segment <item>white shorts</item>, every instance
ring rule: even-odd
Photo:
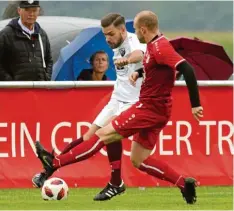
[[[122,102],[115,99],[110,99],[110,101],[108,103],[102,110],[98,115],[94,121],[93,124],[97,125],[97,126],[101,127],[105,126],[108,121],[109,121],[111,117],[116,116],[117,116],[124,111],[131,107],[136,102],[130,102],[132,103],[126,102]]]

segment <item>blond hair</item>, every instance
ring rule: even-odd
[[[158,19],[157,15],[151,11],[143,11],[139,13],[136,16],[137,24],[140,26],[144,26],[148,28],[148,30],[153,31],[157,29],[158,29],[159,26]]]

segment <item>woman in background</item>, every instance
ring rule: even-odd
[[[91,66],[92,64],[92,69],[86,69],[82,70],[80,74],[77,79],[77,80],[88,81],[98,81],[107,80],[107,78],[105,74],[109,66],[109,58],[106,52],[102,51],[97,51],[91,56],[90,61]]]

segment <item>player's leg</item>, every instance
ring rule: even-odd
[[[100,127],[98,125],[94,124],[92,124],[88,131],[82,136],[79,139],[75,140],[74,140],[70,143],[62,150],[61,154],[64,154],[70,151],[70,150],[78,145],[84,141],[89,140],[95,133],[99,128],[100,130]]]
[[[187,203],[193,203],[196,201],[195,180],[192,178],[184,178],[173,169],[165,163],[159,160],[156,160],[151,157],[146,158],[155,145],[161,131],[166,125],[170,117],[170,107],[166,106],[164,101],[161,101],[153,103],[150,101],[143,101],[138,103],[123,113],[112,122],[113,125],[116,131],[124,137],[129,137],[131,132],[135,133],[138,132],[134,137],[134,141],[138,143],[135,147],[135,152],[132,156],[132,160],[134,161],[134,165],[139,167],[139,169],[148,173],[156,177],[161,178],[170,182],[176,185],[182,189],[182,193],[184,198],[186,199]],[[143,148],[139,147],[142,146]],[[134,151],[134,145],[133,148]]]
[[[56,170],[57,169],[63,166],[67,165],[87,159],[95,154],[102,148],[106,145],[104,143],[95,133],[90,139],[79,144],[70,149],[69,152],[55,156],[44,149],[40,142],[37,141],[35,145],[37,151],[38,157],[41,161],[45,169],[45,171],[41,173],[34,176],[32,180],[33,184],[37,187],[41,187],[44,183],[46,179],[50,177]],[[105,130],[105,140],[110,140],[105,142],[108,143],[106,144],[111,143],[117,141],[118,141],[123,137],[118,136],[118,135],[113,133],[113,131],[109,132],[107,132],[111,129],[107,126],[103,129],[103,128],[99,130],[104,130]]]
[[[109,118],[115,114],[117,112],[118,108],[118,103],[116,100],[112,99],[108,102],[108,103],[102,110],[98,115],[89,129],[83,136],[78,139],[73,141],[66,146],[62,151],[61,154],[65,154],[69,152],[72,149],[83,142],[84,141],[88,140],[94,135],[96,131],[108,123]],[[51,170],[49,174],[47,171],[43,171],[43,172],[37,174],[32,178],[32,182],[34,185],[36,187],[41,188],[44,183],[54,172],[52,171]]]
[[[108,200],[117,195],[123,193],[126,189],[126,188],[123,181],[121,177],[121,167],[122,147],[122,141],[116,141],[106,145],[106,149],[111,169],[111,176],[110,181],[94,198],[95,201],[101,201]],[[114,117],[110,120],[112,120],[116,117]]]
[[[53,155],[46,151],[40,143],[41,142],[36,142],[36,148],[38,156],[42,163],[46,171],[49,174],[59,168],[67,165],[87,159],[92,156],[96,153],[103,147],[106,145],[104,144],[110,144],[119,141],[123,138],[121,135],[117,134],[111,123],[106,126],[98,130],[94,136],[88,140],[83,142],[69,151],[69,153],[59,155],[54,157]],[[125,189],[121,188],[124,186],[121,186],[117,187],[110,184],[108,184],[106,188],[103,191],[103,193],[106,197],[99,198],[99,200],[105,200],[110,199],[115,196],[122,193]]]
[[[102,126],[97,125],[93,123],[87,132],[83,135],[83,139],[84,141],[88,140],[95,134],[97,130],[101,128]]]
[[[88,140],[94,135],[97,130],[103,127],[108,124],[111,120],[109,119],[115,114],[118,109],[118,101],[114,99],[111,99],[108,103],[101,111],[97,116],[89,129],[83,136],[78,139],[73,141],[65,147],[65,149],[60,153],[63,154],[64,154],[70,151],[70,150],[84,141]]]
[[[111,169],[111,176],[110,181],[103,190],[97,194],[94,198],[95,201],[99,201],[108,200],[115,196],[113,192],[120,194],[124,192],[125,192],[126,188],[123,181],[121,177],[121,168],[122,148],[122,142],[118,141],[107,145],[106,146],[107,153]],[[119,109],[116,114],[117,115],[111,119],[113,119],[132,106],[132,103],[127,103],[119,102]]]
[[[148,149],[144,147],[140,144],[134,141],[132,142],[131,155],[131,161],[133,165],[134,166],[147,173],[162,180],[165,180],[176,185],[181,189],[184,188],[184,183],[183,176],[179,174],[172,169],[164,162],[158,159],[153,158],[150,154],[152,150]]]
[[[110,180],[104,189],[99,192],[94,198],[95,201],[101,201],[108,200],[117,195],[123,193],[126,189],[126,188],[123,181],[121,177],[121,167],[122,147],[122,141],[117,141],[106,145],[106,149],[111,169],[111,176]]]
[[[61,167],[87,159],[95,154],[102,148],[107,144],[113,143],[114,142],[119,141],[124,137],[117,133],[115,129],[112,125],[112,123],[111,123],[106,126],[100,129],[88,140],[83,142],[70,150],[68,153],[62,154],[55,156],[50,153],[44,149],[44,148],[38,140],[35,144],[38,157],[43,165],[45,170],[45,174],[50,175],[57,169]],[[127,131],[131,133],[126,133],[126,137],[131,136],[134,132],[132,134],[132,131]]]
[[[155,145],[155,140],[157,140],[159,131],[157,130],[151,132],[147,131],[143,131],[139,134],[138,139],[132,142],[131,156],[131,160],[134,166],[140,170],[145,172],[155,177],[169,182],[177,186],[181,191],[183,195],[187,202],[191,204],[196,202],[195,181],[193,178],[185,178],[168,165],[167,163],[159,159],[153,158],[155,157],[150,156],[151,151],[153,147],[153,142]]]
[[[44,149],[44,148],[38,140],[35,144],[38,157],[41,161],[46,171],[49,172],[53,171],[59,168],[67,165],[85,160],[97,153],[97,152],[107,144],[117,141],[120,141],[122,138],[122,136],[116,133],[116,132],[110,123],[108,125],[98,130],[95,135],[94,135],[88,140],[83,142],[69,151],[68,153],[62,154],[55,156],[50,153]]]
[[[82,136],[78,139],[74,140],[70,143],[62,150],[61,154],[65,154],[71,150],[73,148],[82,143],[82,142],[87,140],[91,138],[90,137],[94,135],[95,133],[100,127],[94,124],[92,124],[88,131]],[[41,171],[43,172],[37,173],[37,174],[33,176],[32,181],[33,185],[38,188],[42,187],[45,181],[54,173],[52,170],[50,174],[49,174],[45,171]]]
[[[80,144],[84,141],[88,140],[89,138],[95,134],[95,133],[100,127],[94,124],[92,124],[92,125],[88,131],[83,136],[76,140],[74,140],[70,143],[62,150],[61,154],[65,154],[67,153],[73,148]],[[45,181],[46,180],[55,172],[51,171],[51,174],[49,174],[45,171],[41,171],[43,172],[37,173],[37,174],[33,176],[32,181],[33,185],[38,188],[42,187]]]
[[[121,164],[122,146],[122,142],[118,141],[111,144],[106,145],[106,149],[111,169],[111,179],[110,181],[112,185],[118,186],[120,185],[122,180],[121,177]],[[116,116],[112,115],[111,114],[108,119],[103,126],[105,126],[111,122]],[[119,106],[119,102],[117,102],[117,108],[115,111],[115,112],[117,111]],[[95,122],[96,124],[97,122],[98,118]]]
[[[116,193],[120,194],[121,193],[125,191],[125,187],[121,177],[121,165],[122,147],[122,143],[121,141],[117,141],[106,145],[106,149],[108,157],[109,162],[111,167],[111,176],[110,183],[108,183],[106,187],[94,197],[94,200],[99,201],[110,199],[105,193],[105,192],[110,186],[115,188]],[[119,107],[119,102],[114,101],[114,105],[112,105],[108,106],[107,112],[100,112],[103,114],[101,114],[95,119],[94,124],[98,125],[102,127],[106,125],[112,121],[115,117],[114,115],[113,117],[113,113],[117,111],[117,109],[115,109]],[[89,133],[83,138],[86,140],[90,139],[93,134],[94,133]],[[108,112],[108,111],[112,110],[112,113]],[[115,108],[114,110],[112,109]],[[109,117],[112,116],[111,118]],[[108,120],[106,119],[109,118]]]
[[[114,127],[113,129],[112,124],[109,124],[103,128],[99,129],[94,136],[92,136],[89,140],[85,141],[73,148],[67,153],[56,156],[53,155],[44,149],[40,142],[37,141],[35,144],[36,150],[38,157],[43,165],[45,170],[44,175],[45,173],[45,177],[47,177],[47,175],[52,175],[54,171],[63,166],[82,161],[87,159],[95,154],[102,148],[107,144],[117,141],[120,141],[123,137],[115,132]]]
[[[132,163],[133,166],[137,168],[141,167],[140,166],[143,162],[145,160],[150,156],[152,150],[148,149],[147,149],[143,147],[139,144],[136,142],[132,141],[131,148],[131,152],[130,159]]]
[[[67,165],[84,160],[92,156],[100,150],[105,144],[109,144],[114,142],[119,141],[124,137],[128,137],[138,132],[141,127],[146,127],[154,121],[153,115],[152,111],[150,114],[145,112],[148,108],[140,103],[138,103],[122,113],[108,125],[100,129],[88,140],[80,144],[72,149],[68,153],[61,155],[55,156],[55,157],[45,150],[44,149],[39,142],[36,142],[36,148],[38,156],[42,163],[46,171],[47,172],[55,171],[54,170],[63,166]],[[153,118],[148,121],[143,121],[148,119],[148,115]]]
[[[106,145],[106,149],[109,162],[111,169],[111,174],[110,183],[115,186],[117,186],[121,185],[122,181],[121,176],[121,166],[122,148],[122,143],[121,141],[117,141],[110,144]]]

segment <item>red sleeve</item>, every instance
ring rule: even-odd
[[[152,41],[153,47],[154,57],[157,62],[157,63],[167,65],[174,69],[176,69],[176,66],[182,62],[186,60],[176,52],[173,47],[168,40],[164,37],[162,37],[157,40],[153,42]]]

